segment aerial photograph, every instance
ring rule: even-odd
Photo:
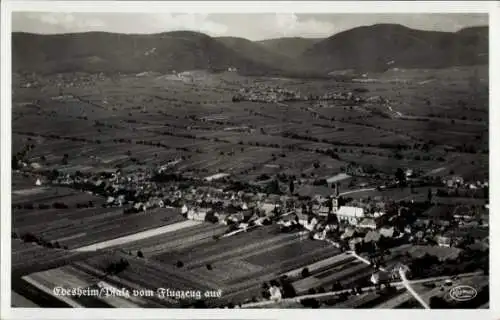
[[[488,13],[404,14],[149,13],[12,12],[11,308],[69,308],[424,309],[489,309],[489,42]]]

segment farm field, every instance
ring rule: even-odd
[[[442,70],[394,70],[365,76],[373,81],[306,80],[241,76],[225,72],[213,74],[202,72],[192,81],[179,80],[173,76],[154,73],[125,74],[112,78],[103,75],[78,85],[60,86],[61,82],[81,82],[49,75],[41,77],[38,90],[23,87],[15,78],[12,114],[13,164],[18,166],[12,175],[12,263],[14,290],[29,299],[47,288],[58,286],[92,288],[103,283],[132,290],[155,290],[160,287],[183,290],[221,290],[221,297],[205,302],[210,306],[223,306],[262,298],[262,285],[285,275],[298,295],[319,290],[329,291],[336,285],[352,288],[369,282],[374,269],[325,241],[312,240],[305,231],[284,232],[276,223],[253,228],[209,222],[213,210],[224,217],[237,211],[243,215],[261,215],[257,206],[287,199],[303,204],[318,196],[329,197],[336,192],[331,184],[338,182],[340,198],[395,204],[428,201],[435,185],[395,186],[397,169],[419,172],[416,179],[433,177],[437,180],[457,175],[472,183],[488,180],[489,165],[488,98],[484,67],[465,67]],[[232,99],[242,90],[256,84],[276,88],[284,88],[321,96],[328,93],[353,93],[365,102],[314,99],[269,103]],[[154,295],[135,299],[103,297],[56,301],[46,296],[44,304],[72,304],[90,307],[178,307],[193,302],[159,298]],[[413,302],[406,292],[396,291],[390,295],[368,292],[336,304],[334,308],[397,308]],[[384,259],[388,267],[397,266],[405,252],[420,256],[428,252],[444,258],[459,254],[449,248],[409,248],[405,246],[393,249]],[[469,198],[439,197],[432,198],[434,205],[485,205],[484,197]],[[246,230],[232,236],[220,237],[236,227]],[[418,286],[428,300],[436,291]],[[128,264],[124,270],[110,271],[123,261]],[[487,229],[479,226],[474,232],[483,235]],[[72,188],[63,181],[75,177]],[[210,190],[193,190],[201,186],[210,186]],[[377,103],[379,96],[388,102]]]
[[[13,137],[17,148],[28,142],[35,145],[29,156],[44,168],[52,169],[59,164],[64,153],[70,154],[68,170],[90,170],[97,167],[131,166],[130,158],[151,164],[183,156],[194,156],[198,153],[204,159],[215,159],[207,163],[198,163],[194,157],[179,165],[179,170],[198,172],[203,169],[208,173],[215,173],[219,170],[238,172],[263,169],[265,164],[276,164],[284,171],[299,174],[312,166],[313,158],[321,156],[313,151],[319,148],[336,148],[341,161],[331,165],[326,158],[320,161],[329,169],[328,177],[338,173],[343,164],[354,162],[364,165],[371,165],[383,172],[391,172],[395,166],[434,169],[437,165],[447,167],[465,155],[444,153],[437,147],[429,153],[416,150],[404,155],[405,159],[398,160],[391,157],[393,150],[385,147],[374,150],[369,148],[393,144],[412,145],[431,141],[440,145],[472,145],[477,148],[488,148],[488,128],[485,120],[468,122],[452,121],[454,112],[444,118],[430,117],[425,121],[407,120],[400,118],[385,118],[373,113],[371,107],[332,106],[327,108],[302,102],[278,105],[249,102],[234,103],[229,100],[233,87],[224,88],[223,75],[204,78],[207,83],[199,92],[205,102],[198,101],[191,90],[201,83],[191,84],[159,79],[146,75],[139,78],[129,77],[121,78],[119,88],[104,80],[99,91],[80,92],[82,88],[68,88],[66,94],[85,98],[75,101],[53,101],[42,95],[38,106],[14,105],[13,114],[23,116],[13,123]],[[375,83],[335,83],[314,81],[306,86],[299,81],[289,82],[277,79],[267,79],[267,85],[297,85],[320,90],[349,90],[362,86],[368,90],[360,96],[388,95],[393,109],[414,115],[406,106],[408,97],[419,101],[429,95],[430,87],[417,81],[401,84],[405,91],[394,95],[394,84],[382,81]],[[451,93],[445,90],[428,105],[420,102],[410,110],[420,110],[418,114],[452,110],[460,113],[471,108],[487,112],[487,98],[482,91],[474,92],[474,101],[471,97],[463,108],[459,102],[453,109],[449,105],[460,90],[468,93],[468,81],[464,74],[483,71],[481,67],[444,71],[425,71],[424,78],[433,77],[438,80],[432,83],[434,92],[440,78],[448,80],[456,78]],[[285,152],[285,157],[273,159],[272,155],[283,152],[282,148],[308,148],[311,143],[289,134],[316,138],[321,144],[299,156],[295,152]],[[487,169],[488,163],[481,160],[481,166],[475,165],[459,173],[466,175],[472,170]],[[147,88],[147,82],[159,83],[167,90],[158,94],[154,88]],[[253,132],[228,131],[228,128],[249,127]],[[399,78],[398,73],[380,74],[382,79]],[[15,97],[22,97],[25,92],[33,92],[28,89],[17,89]],[[141,141],[151,141],[165,146],[137,144]],[[138,91],[136,97],[130,97],[130,91]],[[440,106],[444,97],[449,97],[445,105]],[[72,143],[72,139],[82,139],[78,144]],[[468,160],[479,159],[479,153]],[[261,152],[269,152],[269,156],[263,156]],[[442,158],[439,163],[431,158]],[[127,141],[117,141],[125,136]],[[414,71],[411,76],[419,77]],[[291,160],[296,157],[304,160]]]

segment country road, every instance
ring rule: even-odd
[[[331,297],[339,295],[343,293],[348,293],[352,291],[352,289],[344,289],[344,290],[328,292],[324,293],[303,295],[291,298],[282,299],[278,301],[276,300],[270,300],[250,303],[242,305],[242,308],[260,307],[273,304],[280,303],[299,302],[304,299],[313,298],[320,298]],[[406,279],[406,285],[423,283],[427,282],[448,280],[453,276],[439,276],[437,277],[426,278],[424,279],[410,280]],[[473,276],[478,275],[483,273],[481,272],[475,272],[471,273],[467,273],[455,275],[460,278]],[[405,281],[396,281],[389,283],[393,286],[397,288],[405,287]],[[362,287],[361,290],[362,292],[366,292],[371,291],[376,289],[376,286]]]
[[[363,188],[365,189],[360,189],[347,191],[342,193],[339,193],[339,196],[341,196],[357,193],[362,192],[373,191],[377,189],[375,188]]]
[[[399,274],[402,280],[402,282],[407,291],[411,293],[414,298],[426,309],[430,309],[430,307],[428,305],[416,291],[414,290],[406,277],[405,271],[404,270],[400,268],[399,270]]]

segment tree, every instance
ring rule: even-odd
[[[308,268],[307,267],[303,269],[301,273],[302,277],[305,278],[306,278],[310,276],[310,272]]]
[[[290,181],[289,187],[291,195],[292,194],[294,193],[295,189],[294,182],[292,178]]]
[[[284,278],[285,279],[281,279],[281,285],[283,293],[283,298],[291,298],[296,296],[297,294],[294,287],[293,286],[288,279]]]
[[[400,168],[399,167],[396,171],[395,176],[396,180],[401,184],[403,184],[406,180],[406,176],[404,170]]]
[[[138,250],[137,253],[137,257],[142,258],[144,258],[144,256],[142,252],[143,251]]]
[[[428,189],[427,199],[428,203],[431,203],[432,201],[432,190],[430,189]]]
[[[12,170],[18,170],[20,168],[19,164],[19,160],[17,156],[15,154],[13,157],[12,155],[12,159],[11,166]]]
[[[268,194],[281,194],[281,192],[278,180],[276,179],[272,181],[266,186],[265,191]]]
[[[67,165],[68,163],[69,156],[68,154],[64,154],[62,161],[63,166],[64,165]]]
[[[57,169],[53,169],[50,173],[48,177],[48,179],[52,181],[52,180],[56,180],[59,176],[59,171]]]
[[[315,162],[314,160],[313,166],[316,170],[317,169],[320,167],[320,163],[317,159]]]
[[[307,298],[309,299],[304,299],[300,300],[300,302],[304,307],[309,308],[319,308],[320,306],[320,304],[318,300],[311,298]]]
[[[442,298],[438,296],[434,296],[430,298],[429,303],[429,307],[432,309],[443,309],[447,308],[447,304],[445,300]]]
[[[180,261],[177,261],[176,265],[178,268],[182,268],[184,265],[184,263],[183,262],[179,260]]]

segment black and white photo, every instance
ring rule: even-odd
[[[488,12],[418,13],[324,13],[319,7],[316,13],[238,12],[231,13],[149,12],[11,12],[11,130],[10,231],[11,308],[276,309],[490,309],[490,33]]]

